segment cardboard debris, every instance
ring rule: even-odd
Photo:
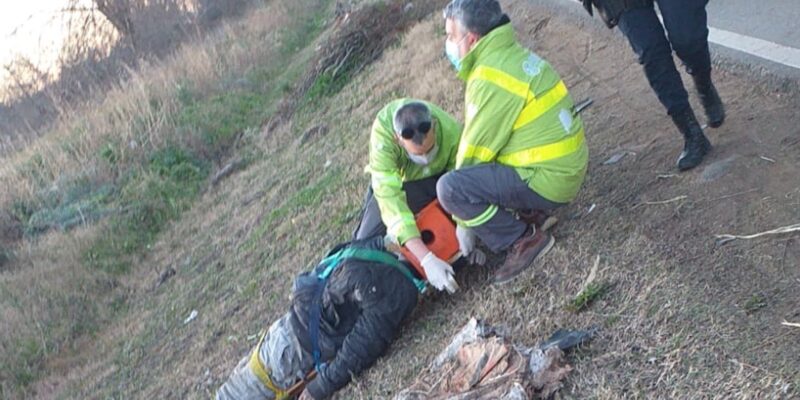
[[[562,382],[573,369],[565,360],[563,351],[587,341],[592,336],[592,332],[560,330],[544,343],[532,348],[515,345],[496,328],[472,318],[445,349],[415,380],[410,387],[395,396],[395,400],[491,399],[512,400],[526,400],[550,397],[562,387]]]

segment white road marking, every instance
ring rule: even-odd
[[[767,60],[798,69],[800,69],[800,49],[786,46],[777,43],[711,27],[709,25],[709,42],[713,43],[762,58]]]

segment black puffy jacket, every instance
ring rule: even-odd
[[[326,360],[326,367],[305,387],[315,399],[326,398],[347,384],[352,377],[372,365],[393,340],[403,320],[412,312],[418,301],[418,289],[409,277],[395,266],[353,258],[344,258],[329,277],[322,295],[322,312],[319,331],[319,346],[322,360]],[[292,327],[303,349],[312,354],[312,347],[309,332],[309,311],[312,306],[318,275],[323,268],[321,264],[314,271],[300,275],[295,282],[292,297]],[[342,248],[355,247],[384,251],[382,237],[352,242],[336,248],[329,255],[333,254]]]

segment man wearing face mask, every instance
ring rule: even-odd
[[[508,282],[518,275],[552,247],[555,240],[536,223],[542,219],[518,220],[512,212],[529,211],[540,215],[574,200],[585,176],[588,158],[581,118],[575,113],[573,102],[564,83],[549,63],[516,42],[510,21],[496,0],[453,0],[444,11],[446,22],[446,54],[465,83],[465,123],[456,158],[456,170],[444,174],[437,184],[438,198],[443,207],[457,219],[459,243],[473,243],[476,235],[493,251],[508,250],[505,262],[494,274],[494,283]]]
[[[461,129],[461,125],[449,114],[433,104],[413,99],[399,99],[389,103],[378,113],[371,130],[368,171],[371,175],[371,186],[366,198],[363,215],[354,235],[355,240],[382,235],[389,233],[399,244],[403,245],[420,261],[430,284],[439,290],[447,290],[452,294],[457,288],[452,267],[432,253],[423,242],[413,215],[436,198],[436,182],[444,172],[453,168]]]

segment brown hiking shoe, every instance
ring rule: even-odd
[[[546,231],[557,224],[558,220],[556,217],[551,215],[544,211],[538,210],[519,210],[515,212],[516,219],[517,219],[529,225],[532,225],[541,230]]]
[[[499,284],[511,281],[527,268],[533,264],[537,256],[543,255],[548,252],[555,242],[554,238],[548,233],[541,230],[530,227],[512,246],[507,255],[504,264],[494,273],[493,284]]]

